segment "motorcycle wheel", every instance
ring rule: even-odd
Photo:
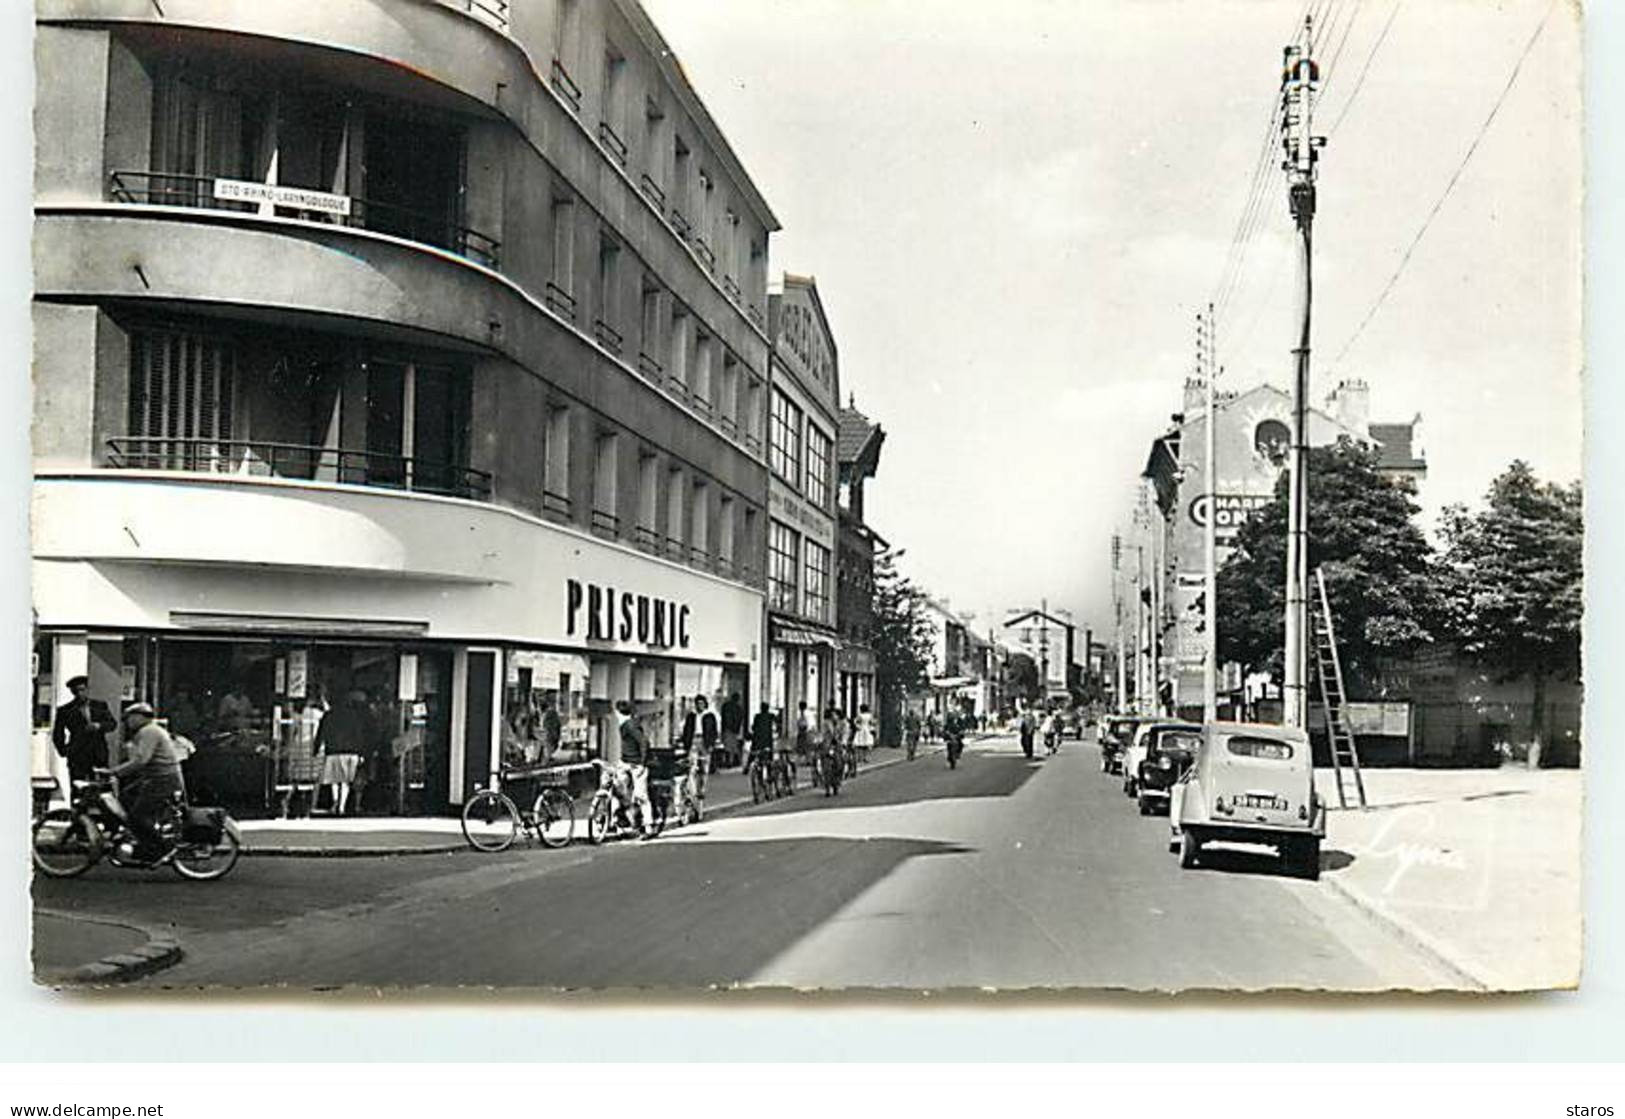
[[[178,875],[189,880],[200,881],[218,880],[231,871],[237,863],[241,853],[240,841],[227,829],[215,843],[179,844],[170,865]]]
[[[85,873],[102,855],[102,841],[99,830],[94,822],[68,808],[59,808],[46,812],[34,825],[32,835],[32,860],[38,870],[50,878],[70,878]]]

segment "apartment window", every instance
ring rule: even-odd
[[[139,331],[132,334],[128,406],[128,434],[152,442],[142,453],[158,449],[158,444],[173,441],[208,440],[230,440],[232,432],[232,402],[236,352],[223,340],[203,335],[164,331]],[[179,444],[164,451],[184,449]]]
[[[807,616],[821,622],[826,621],[828,616],[830,563],[831,554],[829,549],[808,539],[805,543],[805,600],[804,611]]]
[[[820,507],[827,505],[829,495],[829,472],[833,442],[831,438],[810,422],[807,429],[807,449],[805,494],[810,502]]]
[[[696,248],[707,268],[715,272],[716,260],[714,250],[709,241],[714,240],[713,220],[714,185],[708,171],[702,168],[698,173],[699,197],[695,227],[699,235],[695,242]]]
[[[736,498],[724,494],[720,499],[716,547],[717,556],[725,568],[731,567],[735,556],[736,510]]]
[[[745,511],[743,536],[742,540],[745,558],[743,570],[747,577],[754,577],[758,574],[754,569],[754,558],[758,553],[758,532],[759,514],[756,509],[747,507]]]
[[[606,151],[622,165],[627,163],[628,149],[624,139],[622,92],[626,59],[612,44],[607,46],[604,57],[602,111],[599,129],[599,137]]]
[[[640,187],[661,213],[665,211],[666,195],[662,185],[664,178],[661,158],[665,150],[663,144],[665,114],[661,104],[652,95],[645,98],[641,154],[645,167],[640,180]]]
[[[756,377],[752,377],[746,390],[745,410],[741,422],[747,445],[756,450],[760,450],[763,385]]]
[[[549,410],[544,451],[544,463],[543,506],[546,511],[565,516],[570,514],[569,483],[570,436],[570,412],[567,407],[555,406]]]
[[[694,403],[704,410],[709,410],[712,406],[712,394],[711,375],[713,358],[715,350],[715,341],[708,335],[699,332],[696,337],[694,366],[690,385]]]
[[[658,356],[662,351],[661,327],[662,323],[661,304],[661,289],[651,277],[645,275],[642,283],[640,324],[641,334],[639,357],[639,369],[646,374],[657,377],[663,373],[663,366]]]
[[[791,485],[799,488],[802,445],[802,411],[781,391],[774,389],[773,394],[769,438],[770,464],[775,473]]]
[[[691,152],[681,136],[675,136],[673,144],[673,175],[670,187],[672,223],[677,233],[686,239],[691,231],[685,212],[689,205],[691,166]]]
[[[614,535],[619,527],[618,474],[618,439],[614,432],[600,432],[596,439],[594,469],[594,495],[592,517],[592,529]]]
[[[679,558],[684,558],[685,544],[683,530],[684,506],[684,479],[680,469],[674,468],[667,473],[667,506],[666,547],[667,554]]]
[[[576,300],[574,296],[574,262],[575,230],[573,198],[555,196],[551,202],[549,215],[551,228],[553,256],[551,280],[547,283],[546,294],[548,306],[557,313],[572,321],[576,319]]]
[[[618,291],[618,280],[620,247],[614,239],[600,236],[597,279],[598,285],[599,313],[594,325],[594,332],[599,342],[614,353],[619,354],[623,343],[623,337],[617,327],[619,320]]]
[[[659,483],[658,456],[647,450],[640,452],[638,482],[639,486],[638,503],[637,543],[641,546],[653,550],[658,550],[659,520]]]
[[[581,90],[570,74],[568,68],[577,59],[580,22],[580,0],[556,0],[555,52],[552,64],[551,81],[556,91],[579,113],[581,105]]]
[[[668,384],[686,390],[687,384],[690,318],[685,309],[676,305],[674,300],[668,343],[668,360],[666,370]]]
[[[769,576],[769,604],[774,609],[795,612],[797,607],[797,575],[800,535],[781,522],[771,521],[768,540]]]
[[[703,481],[696,479],[691,488],[689,530],[689,541],[691,557],[698,562],[704,562],[710,549],[709,528],[709,488]]]
[[[739,383],[739,370],[737,361],[730,354],[724,353],[718,387],[717,410],[719,420],[725,431],[731,434],[735,433],[737,429]]]

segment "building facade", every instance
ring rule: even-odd
[[[766,547],[768,638],[768,700],[786,728],[794,727],[803,703],[810,723],[816,724],[835,696],[837,495],[835,443],[839,394],[837,348],[813,279],[785,274],[781,289],[769,295],[770,395],[767,442],[769,522]]]
[[[1075,661],[1077,648],[1076,629],[1071,610],[1046,606],[1041,609],[1015,609],[1010,611],[1003,625],[1003,632],[1012,650],[1029,656],[1037,668],[1044,703],[1068,702],[1077,670]]]
[[[875,559],[877,550],[888,546],[865,520],[864,491],[865,482],[876,475],[886,432],[856,408],[849,395],[848,405],[840,410],[837,447],[839,483],[837,582],[837,613],[840,635],[837,653],[838,703],[850,717],[866,706],[876,713],[876,662],[872,641],[874,621]],[[889,734],[897,729],[889,725],[882,729]]]
[[[1202,596],[1205,584],[1205,532],[1209,508],[1205,463],[1206,422],[1205,383],[1193,378],[1185,385],[1184,410],[1170,431],[1153,442],[1144,473],[1154,494],[1155,509],[1146,525],[1159,539],[1136,542],[1146,558],[1154,555],[1162,567],[1159,606],[1159,648],[1166,702],[1188,713],[1201,708],[1205,649]],[[1252,510],[1271,501],[1290,449],[1291,397],[1272,385],[1260,385],[1241,393],[1220,393],[1216,399],[1215,458],[1217,469],[1216,554],[1221,568],[1230,554],[1238,531]],[[1326,397],[1324,408],[1309,408],[1309,444],[1326,447],[1345,437],[1377,449],[1379,472],[1406,485],[1417,485],[1426,475],[1426,461],[1416,442],[1420,416],[1407,423],[1373,424],[1370,420],[1370,389],[1362,380],[1344,380]],[[1236,668],[1221,673],[1221,692],[1241,687]]]
[[[767,250],[776,219],[637,0],[540,0],[522,5],[360,0],[338,5],[42,0],[37,9],[34,586],[39,723],[81,672],[99,699],[144,699],[199,744],[193,784],[242,812],[274,806],[278,793],[312,779],[312,739],[325,711],[346,697],[369,710],[367,810],[434,813],[452,810],[508,758],[563,760],[619,752],[611,704],[631,700],[654,742],[666,741],[691,697],[764,690],[768,415]]]

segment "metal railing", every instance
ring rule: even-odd
[[[707,269],[714,272],[716,265],[716,256],[704,238],[700,236],[696,236],[691,240],[696,253],[706,265]]]
[[[640,186],[643,191],[656,205],[660,209],[664,211],[666,200],[666,196],[663,190],[648,173],[643,173],[640,177]]]
[[[289,216],[314,224],[366,229],[441,248],[491,268],[500,267],[500,242],[484,233],[444,218],[437,218],[399,205],[348,195],[350,212],[346,215],[282,204],[265,203],[277,216]],[[220,177],[135,170],[110,171],[110,196],[114,202],[178,206],[238,213],[260,213],[262,203],[215,197],[215,184]]]
[[[747,309],[747,313],[750,319],[760,328],[765,329],[765,322],[761,309],[754,303],[750,303]]]
[[[669,221],[672,228],[681,239],[687,240],[692,232],[692,226],[680,210],[674,206],[669,213]]]
[[[561,61],[556,57],[551,61],[550,79],[554,88],[573,110],[579,113],[582,99],[582,91]]]
[[[619,523],[619,518],[616,514],[595,507],[591,513],[591,526],[594,530],[612,535],[618,533]]]
[[[639,371],[657,383],[661,381],[664,376],[664,367],[659,361],[645,352],[639,351],[637,362]]]
[[[668,536],[665,539],[665,552],[668,557],[680,561],[685,559],[687,551],[686,546],[682,540]]]
[[[706,566],[709,554],[705,549],[691,545],[689,548],[689,561],[693,564],[703,567]]]
[[[576,316],[577,301],[571,294],[553,282],[548,280],[545,285],[544,293],[546,305],[556,313],[574,323]]]
[[[742,290],[732,276],[723,276],[722,285],[726,293],[737,303],[742,297]]]
[[[598,136],[600,144],[624,167],[627,162],[629,149],[625,141],[620,137],[611,124],[606,121],[600,121],[598,129]]]
[[[645,550],[657,553],[660,551],[660,536],[656,531],[640,524],[634,531],[634,540],[637,546]]]
[[[722,431],[728,436],[732,438],[738,436],[738,427],[736,421],[728,416],[724,415],[719,417],[719,425]]]
[[[681,399],[687,400],[689,393],[688,386],[683,379],[668,372],[665,379],[667,389]]]
[[[438,494],[484,501],[492,496],[492,474],[466,466],[378,452],[271,441],[137,436],[124,436],[107,440],[107,463],[114,468],[298,479]]]
[[[543,511],[566,517],[570,515],[572,505],[569,496],[544,487],[543,494]]]
[[[453,9],[465,12],[505,33],[509,31],[510,26],[509,7],[509,0],[441,0],[442,4]]]
[[[611,325],[600,318],[594,320],[594,335],[602,346],[616,355],[620,354],[624,340],[622,334]]]

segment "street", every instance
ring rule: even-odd
[[[1351,989],[1449,985],[1450,978],[1317,883],[1279,876],[1271,857],[1235,852],[1212,868],[1183,872],[1165,849],[1166,819],[1141,817],[1100,768],[1093,740],[1066,741],[1059,756],[1028,762],[1009,738],[972,742],[956,772],[936,753],[861,776],[831,802],[814,791],[667,834],[654,843],[544,850],[342,859],[249,858],[225,881],[207,885],[98,867],[80,881],[35,880],[34,898],[42,908],[121,918],[175,935],[185,951],[181,963],[143,981],[158,988],[207,985],[601,987],[1110,987],[1142,989],[1301,987]]]

